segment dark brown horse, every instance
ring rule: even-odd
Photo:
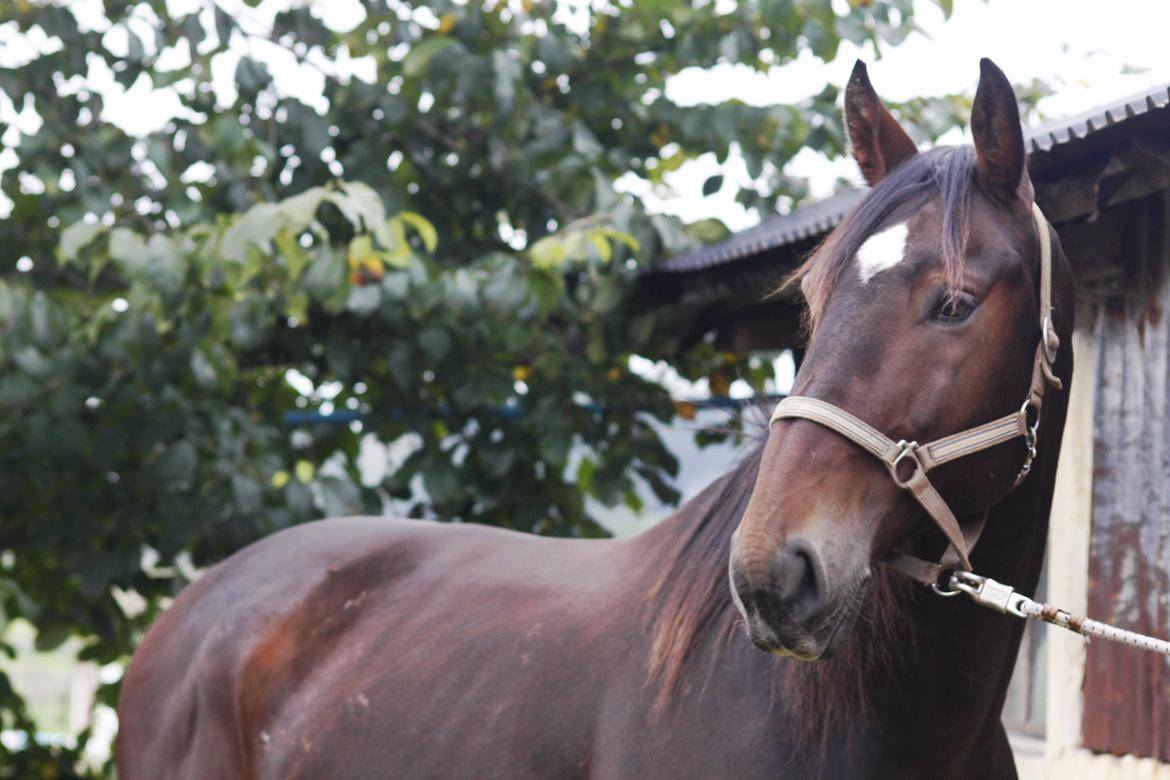
[[[1020,622],[908,583],[879,562],[892,549],[937,556],[942,539],[912,498],[893,484],[884,466],[841,436],[806,419],[774,423],[763,446],[671,518],[634,538],[605,541],[552,540],[480,527],[368,518],[327,520],[283,531],[232,556],[188,588],[147,634],[123,682],[117,752],[122,780],[170,778],[374,778],[403,777],[983,778],[1015,776],[1012,757],[999,716],[1022,631]],[[927,441],[1014,411],[1026,391],[1037,341],[1037,240],[1016,99],[1002,72],[985,60],[972,118],[975,146],[919,152],[878,100],[860,64],[846,89],[846,116],[855,155],[873,189],[810,261],[802,274],[813,329],[795,391],[830,401],[892,436]],[[991,510],[986,530],[972,558],[977,570],[1028,592],[1038,582],[1066,397],[1055,392],[1044,407],[1040,454],[1027,480],[1011,489],[1025,451],[1018,439],[931,472],[944,497],[961,516]],[[1067,263],[1057,246],[1054,265],[1056,329],[1071,332],[1072,296]],[[728,561],[753,643],[744,639],[728,580]],[[1073,367],[1066,348],[1055,367],[1067,383]]]

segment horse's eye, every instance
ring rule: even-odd
[[[973,313],[979,303],[972,294],[964,292],[951,293],[943,292],[935,300],[930,313],[931,319],[944,323],[953,324],[963,322]]]

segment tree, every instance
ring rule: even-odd
[[[668,0],[590,8],[553,2],[417,3],[363,0],[364,19],[350,30],[329,29],[305,4],[294,4],[270,25],[204,0],[192,14],[170,15],[165,0],[104,0],[104,18],[84,20],[66,4],[16,0],[7,22],[44,45],[23,64],[0,70],[0,91],[43,120],[36,132],[5,131],[17,159],[0,184],[12,206],[0,233],[0,610],[35,623],[41,648],[73,635],[84,638],[83,657],[102,663],[125,660],[144,629],[185,582],[177,558],[208,566],[263,534],[322,515],[380,511],[389,496],[407,504],[411,515],[503,525],[540,533],[600,535],[584,499],[636,503],[639,481],[671,500],[676,463],[648,422],[673,418],[674,404],[663,389],[626,371],[629,354],[667,357],[687,376],[751,371],[741,356],[717,354],[705,344],[679,355],[669,314],[631,308],[628,293],[637,268],[723,231],[709,222],[691,226],[651,213],[613,182],[629,170],[654,182],[700,153],[741,154],[757,183],[741,190],[739,200],[766,213],[805,191],[782,164],[806,145],[838,155],[844,142],[832,87],[801,105],[754,107],[735,102],[683,107],[664,96],[665,81],[684,69],[738,61],[762,69],[807,52],[831,60],[841,42],[895,44],[913,27],[911,0],[856,2],[840,17],[828,2],[754,1],[700,5]],[[158,131],[132,138],[111,122],[87,79],[106,66],[123,86],[143,83],[176,94],[181,110]],[[22,700],[0,675],[0,719],[30,737],[21,751],[0,746],[0,778],[80,773],[76,749],[37,746]],[[321,73],[323,112],[276,90],[269,64],[280,50]],[[356,458],[366,435],[400,443],[410,454],[389,478],[362,481]],[[212,86],[214,67],[239,53],[233,100],[221,103]],[[344,61],[369,63],[369,81],[346,74]],[[915,113],[965,107],[944,101],[906,107]],[[309,383],[298,392],[286,379],[292,370]],[[570,472],[569,451],[588,453]]]

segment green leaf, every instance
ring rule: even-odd
[[[188,440],[181,440],[168,447],[158,461],[157,466],[159,477],[165,481],[191,484],[195,474],[197,463],[197,454],[194,445]]]
[[[601,231],[594,230],[589,232],[588,237],[595,248],[601,261],[607,263],[612,259],[612,249],[605,236]]]
[[[359,182],[341,184],[343,192],[332,192],[327,195],[328,200],[336,204],[357,231],[365,230],[372,232],[380,229],[386,220],[385,209],[380,196],[366,184]]]
[[[33,378],[40,379],[48,377],[52,371],[52,367],[39,350],[30,346],[16,352],[12,357],[13,361],[19,369]]]
[[[563,242],[564,249],[568,257],[573,260],[584,260],[587,256],[588,251],[587,246],[588,238],[586,232],[572,232],[565,235]]]
[[[546,314],[554,310],[559,302],[564,288],[564,282],[561,276],[548,270],[534,268],[527,276],[528,283],[536,297],[542,312]]]
[[[435,502],[445,502],[451,500],[459,487],[459,475],[452,465],[444,460],[432,464],[423,474],[423,483],[427,492]]]
[[[4,325],[8,323],[13,314],[15,307],[15,296],[13,292],[12,287],[0,277],[0,325]]]
[[[429,326],[420,333],[418,339],[420,345],[437,363],[445,358],[451,347],[451,339],[445,330],[437,326]]]
[[[249,209],[224,232],[219,245],[220,254],[225,259],[237,262],[246,260],[248,246],[261,245],[273,239],[284,223],[281,206],[268,203],[260,203]]]
[[[406,238],[404,222],[396,216],[385,223],[385,230],[381,232],[379,241],[382,245],[388,247],[388,251],[384,253],[383,257],[388,264],[394,267],[401,268],[407,267],[413,252]]]
[[[519,61],[512,53],[505,50],[497,50],[492,53],[492,64],[495,75],[494,89],[497,105],[501,111],[507,112],[511,109],[515,92],[515,85],[521,74],[521,66]]]
[[[140,37],[132,31],[127,30],[128,47],[127,60],[131,62],[140,63],[143,61],[145,53],[144,45]]]
[[[598,229],[601,234],[612,240],[623,244],[630,248],[631,251],[638,252],[640,248],[640,243],[634,236],[629,233],[608,227],[603,227]]]
[[[403,74],[411,78],[421,76],[428,68],[431,61],[435,56],[455,43],[454,39],[445,35],[431,35],[412,47],[402,63]]]
[[[146,243],[140,235],[132,230],[122,227],[117,227],[110,232],[109,251],[112,259],[122,272],[133,279],[139,276],[145,271],[148,259],[148,252]]]
[[[190,364],[190,370],[197,384],[205,390],[211,390],[216,388],[218,384],[218,375],[214,366],[202,349],[197,348],[191,353]]]
[[[333,517],[351,515],[361,509],[360,494],[357,487],[350,480],[332,476],[321,478],[318,482],[320,488],[322,508],[326,516]]]
[[[214,20],[216,32],[219,39],[219,48],[225,48],[229,45],[232,30],[235,24],[231,17],[222,9],[217,5],[213,5],[214,9]]]
[[[60,253],[63,261],[71,261],[77,258],[79,252],[107,228],[98,222],[82,222],[73,223],[62,232],[60,242]]]
[[[317,211],[330,191],[325,187],[317,186],[312,187],[297,195],[285,199],[279,203],[279,208],[284,217],[284,223],[290,231],[299,232],[313,223]]]
[[[68,639],[71,633],[69,625],[62,623],[54,623],[39,626],[34,645],[37,652],[48,652],[56,649]]]
[[[409,211],[403,211],[398,214],[398,218],[410,225],[418,234],[423,242],[425,250],[429,253],[433,253],[438,245],[438,237],[437,232],[433,224],[421,215],[417,213]]]
[[[371,284],[354,286],[350,288],[346,304],[346,309],[360,316],[366,316],[380,308],[382,292],[379,286]]]
[[[174,244],[167,236],[160,234],[153,234],[147,244],[147,265],[145,271],[146,278],[155,288],[165,293],[172,294],[178,291],[184,281],[185,267]]]
[[[238,513],[244,516],[254,515],[262,509],[263,503],[263,494],[261,486],[256,480],[241,474],[234,474],[231,479],[233,497]]]
[[[529,252],[533,264],[538,268],[555,268],[561,266],[568,256],[565,245],[558,237],[548,236],[539,240],[532,245]]]
[[[347,254],[350,265],[355,268],[364,262],[377,257],[373,249],[371,237],[368,235],[358,235],[351,240],[349,245]]]
[[[580,154],[591,159],[602,153],[605,149],[590,129],[580,120],[576,120],[573,124],[573,150]]]
[[[239,60],[235,73],[235,80],[241,92],[255,94],[268,86],[272,79],[265,65],[254,60],[250,57],[244,56]]]
[[[714,194],[722,188],[725,177],[721,174],[717,174],[706,179],[702,186],[702,195],[709,196]]]
[[[303,277],[303,281],[306,290],[313,299],[323,303],[333,299],[346,285],[346,265],[343,259],[328,252],[324,252],[312,261]]]
[[[286,227],[277,232],[274,242],[280,254],[286,261],[290,280],[298,279],[310,260],[310,255],[300,244],[294,231]]]

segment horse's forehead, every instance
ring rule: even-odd
[[[882,226],[863,241],[854,256],[858,277],[863,286],[879,274],[914,259],[920,268],[923,261],[930,258],[941,259],[944,227],[942,208],[937,199],[927,202],[917,211],[900,220]],[[965,225],[964,253],[969,258],[979,256],[992,264],[984,269],[991,273],[1002,265],[994,259],[1005,260],[1019,256],[1028,241],[1019,226],[979,199],[972,197]]]
[[[855,259],[859,276],[863,285],[876,275],[897,266],[913,254],[912,249],[916,249],[920,253],[932,245],[937,246],[941,229],[941,221],[937,204],[929,203],[917,212],[899,221],[888,224],[871,234],[859,247],[855,254]]]
[[[908,235],[908,227],[906,222],[900,222],[884,228],[873,234],[863,242],[856,252],[858,270],[862,284],[866,284],[871,277],[900,263],[906,256],[906,246]]]

